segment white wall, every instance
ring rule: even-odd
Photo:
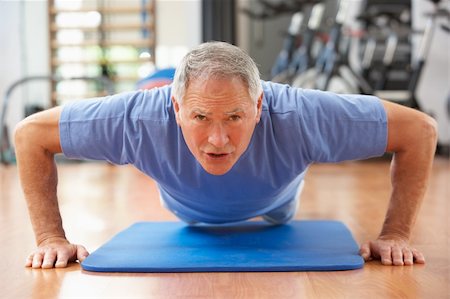
[[[266,79],[270,78],[270,73],[272,65],[283,44],[284,34],[289,24],[291,17],[287,14],[272,19],[264,20],[255,20],[246,15],[241,11],[245,8],[254,11],[260,11],[261,6],[257,0],[236,0],[237,26],[237,45],[243,49],[252,56],[259,68],[262,79]],[[277,3],[277,0],[270,0],[269,2]]]
[[[156,65],[158,68],[171,67],[175,67],[184,55],[192,48],[201,43],[202,39],[201,4],[201,0],[157,0],[156,5],[157,18],[156,31],[157,46],[156,53]]]
[[[7,87],[15,80],[21,77],[23,73],[22,66],[20,62],[20,52],[21,38],[20,13],[21,7],[20,2],[0,2],[0,79],[0,95],[2,100]],[[4,107],[0,107],[0,110]]]
[[[46,75],[49,73],[48,50],[47,11],[47,6],[46,1],[0,1],[0,95],[1,103],[3,103],[5,93],[8,87],[14,82],[26,76],[39,75]],[[19,121],[23,116],[23,101],[26,100],[28,104],[34,104],[48,107],[50,98],[49,93],[49,85],[42,82],[35,82],[22,85],[15,89],[10,99],[10,104],[8,108],[7,118],[10,129],[10,134],[15,123]]]
[[[424,110],[434,116],[438,123],[439,129],[439,141],[444,144],[450,145],[450,117],[447,113],[446,104],[447,97],[450,93],[450,34],[444,32],[440,26],[445,21],[441,19],[437,23],[436,29],[430,45],[430,49],[425,66],[422,73],[417,92],[418,101],[422,105]],[[423,14],[433,11],[433,7],[430,1],[421,0],[413,1],[413,25],[415,29],[424,29],[427,19]],[[446,1],[447,7],[450,11],[450,1]],[[420,37],[414,41],[420,44]],[[417,50],[419,45],[415,46]]]

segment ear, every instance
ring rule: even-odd
[[[257,104],[257,108],[256,123],[259,123],[261,118],[262,110],[263,97],[263,93],[262,91],[259,97],[258,96]]]
[[[180,111],[180,107],[178,101],[172,96],[171,98],[175,114],[176,121],[179,126],[180,124],[180,114],[179,116]]]

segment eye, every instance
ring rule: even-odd
[[[202,115],[195,115],[194,118],[199,121],[205,121],[206,120],[206,116]]]
[[[232,115],[228,118],[232,121],[237,121],[241,119],[242,118],[238,115]]]

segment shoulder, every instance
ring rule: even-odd
[[[265,102],[267,109],[272,112],[279,112],[283,113],[291,111],[296,111],[304,115],[319,115],[323,113],[341,113],[358,114],[373,113],[373,110],[380,111],[382,108],[382,103],[377,97],[357,94],[338,94],[330,92],[309,89],[295,88],[285,84],[281,84],[263,81],[262,83]]]
[[[264,98],[263,110],[267,110],[271,113],[283,113],[292,112],[297,110],[297,101],[301,99],[302,97],[303,90],[299,88],[294,88],[286,84],[282,84],[266,81],[262,81],[262,86]]]
[[[79,117],[85,119],[105,119],[110,118],[125,117],[133,119],[157,119],[155,120],[167,119],[170,117],[171,103],[171,86],[160,87],[149,90],[139,90],[120,93],[104,97],[73,101],[63,106],[63,114],[73,119]]]
[[[171,98],[172,85],[168,85],[163,87],[158,88],[154,88],[150,90],[140,90],[141,96],[139,105],[140,107],[140,112],[139,119],[146,120],[168,120],[169,118],[173,118],[174,115]]]

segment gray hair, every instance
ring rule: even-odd
[[[260,79],[260,74],[257,66],[250,56],[240,48],[224,42],[208,42],[202,44],[195,48],[185,55],[180,64],[176,70],[172,87],[172,93],[174,97],[178,102],[182,102],[183,98],[191,80],[205,80],[209,78],[240,78],[248,87],[249,96],[256,102],[262,91]]]

